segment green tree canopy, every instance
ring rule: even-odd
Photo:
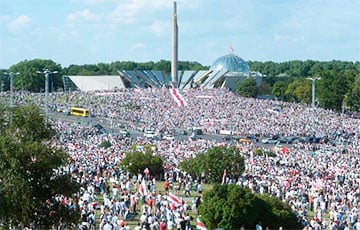
[[[245,167],[244,159],[241,155],[238,149],[234,146],[227,148],[223,146],[219,146],[207,150],[206,152],[200,153],[194,158],[187,159],[181,162],[179,166],[182,170],[188,173],[194,177],[199,177],[204,175],[206,181],[213,183],[221,183],[224,170],[226,170],[228,177],[238,177],[244,171]]]
[[[63,73],[62,70],[61,65],[57,64],[51,60],[34,59],[29,61],[27,60],[21,62],[10,67],[10,71],[16,73],[20,75],[14,76],[14,89],[20,89],[27,90],[35,92],[40,92],[45,90],[45,79],[43,74],[39,74],[38,71],[43,71],[46,69],[50,71],[57,71],[57,74],[49,74],[49,89],[50,91],[54,90],[55,91],[60,88],[61,90],[63,87],[62,77]]]
[[[338,74],[334,71],[323,71],[320,75],[321,79],[316,83],[316,97],[321,107],[338,111],[341,111],[344,99],[346,94],[352,90],[353,80],[352,76],[340,74]]]
[[[258,95],[259,89],[259,88],[257,85],[255,78],[249,77],[247,78],[237,86],[237,93],[241,96],[246,97],[250,97],[254,98]]]
[[[13,226],[21,225],[22,227],[29,226],[30,223],[34,223],[42,229],[49,229],[53,224],[57,223],[61,220],[65,223],[77,223],[80,217],[78,210],[62,205],[60,200],[55,198],[61,196],[70,197],[78,191],[79,187],[72,179],[70,174],[64,172],[59,169],[68,163],[68,155],[63,151],[51,146],[51,140],[55,133],[50,127],[41,113],[39,107],[31,106],[27,106],[14,108],[13,110],[1,108],[0,111],[1,132],[0,139],[0,200],[1,204],[0,213],[0,222],[10,224]]]
[[[137,149],[136,145],[132,147],[132,152],[127,153],[124,158],[120,163],[120,167],[126,171],[130,172],[132,175],[136,175],[138,173],[143,173],[146,168],[148,168],[150,173],[150,175],[158,176],[162,173],[163,169],[163,162],[162,158],[158,155],[156,155],[152,154],[156,151],[153,146],[143,146],[142,145],[143,149]]]
[[[310,104],[311,102],[311,82],[308,80],[304,78],[298,78],[289,84],[286,91],[285,90],[285,95],[294,99],[294,101],[299,102],[303,104]]]
[[[355,111],[359,111],[360,109],[360,73],[355,79],[354,83],[350,91],[345,95],[344,102],[345,104],[350,110]]]
[[[272,229],[279,229],[279,227],[283,227],[285,229],[299,229],[300,226],[296,215],[287,204],[276,198],[270,197],[267,195],[258,195],[253,193],[248,189],[242,188],[237,185],[215,185],[212,189],[204,194],[203,202],[199,208],[199,213],[203,222],[208,229],[213,229],[220,228],[232,230],[233,229],[240,229],[242,225],[247,229],[254,229],[257,223],[261,222],[264,227],[266,226]]]
[[[284,81],[276,81],[273,86],[272,89],[272,95],[278,98],[284,98],[285,94],[288,84]]]

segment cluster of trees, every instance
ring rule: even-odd
[[[264,77],[262,83],[259,87],[253,78],[247,78],[237,86],[237,92],[240,96],[257,98],[260,95],[271,95],[282,101],[294,102],[304,104],[310,104],[312,100],[312,78],[320,79],[315,81],[316,97],[317,106],[320,107],[337,111],[342,111],[345,109],[348,111],[360,111],[360,71],[345,71],[337,72],[333,70],[325,70],[317,73],[315,76],[307,77]]]
[[[144,170],[147,169],[149,170],[149,174],[156,177],[156,178],[160,178],[163,172],[163,160],[159,155],[155,155],[156,150],[153,146],[149,145],[141,146],[141,149],[134,145],[131,152],[126,153],[125,158],[120,162],[120,167],[127,172],[131,173],[132,175],[136,175],[139,173],[144,173]]]
[[[323,62],[307,60],[309,61],[290,61],[281,63],[249,61],[250,70],[265,74],[261,85],[255,87],[251,78],[239,85],[238,93],[242,96],[251,97],[256,97],[260,95],[271,95],[281,100],[301,103],[310,104],[311,100],[311,81],[306,78],[315,77],[322,78],[316,82],[316,97],[318,106],[339,111],[345,108],[351,111],[360,111],[360,62],[355,62],[337,61]],[[149,62],[139,63],[128,61],[121,62],[117,61],[109,64],[103,63],[88,65],[72,65],[63,68],[58,64],[50,60],[35,59],[23,61],[12,66],[7,70],[0,70],[0,77],[2,90],[9,90],[9,76],[4,73],[12,72],[21,74],[14,78],[14,85],[15,89],[22,89],[37,92],[44,91],[44,83],[43,76],[36,72],[46,69],[59,72],[50,77],[50,90],[63,89],[62,75],[116,75],[118,70],[161,70],[170,73],[171,65],[170,61],[162,60],[155,62]],[[197,62],[180,61],[178,66],[180,70],[194,70],[209,69],[209,66],[204,66]]]
[[[195,158],[191,158],[183,160],[179,165],[180,169],[190,174],[194,178],[201,178],[205,181],[211,183],[219,183],[222,181],[222,177],[225,171],[228,176],[230,175],[236,177],[240,176],[245,169],[245,165],[244,160],[240,153],[238,149],[234,146],[227,148],[223,146],[219,146],[209,149],[203,153],[199,153]]]
[[[38,107],[30,105],[13,108],[6,108],[0,105],[0,225],[9,226],[19,226],[23,228],[32,224],[38,228],[43,229],[49,229],[53,224],[60,223],[67,224],[78,223],[80,216],[75,204],[72,208],[62,204],[60,199],[56,199],[56,197],[72,197],[79,189],[79,185],[73,181],[71,174],[67,172],[59,171],[60,168],[68,163],[68,155],[63,151],[56,148],[52,147],[51,142],[55,132],[46,120]]]

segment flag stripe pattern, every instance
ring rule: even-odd
[[[179,206],[183,204],[182,200],[179,198],[174,194],[170,192],[169,193],[167,196],[167,200],[172,203],[176,204],[174,205],[179,205]]]
[[[204,224],[200,219],[201,218],[197,217],[196,222],[196,229],[201,230],[207,230],[207,229]]]
[[[187,106],[187,103],[177,88],[171,88],[169,89],[170,93],[177,104],[177,105],[182,107],[183,106]]]

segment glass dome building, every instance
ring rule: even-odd
[[[226,70],[230,72],[232,74],[236,73],[240,74],[244,74],[246,75],[250,73],[250,69],[248,63],[238,56],[232,53],[230,53],[230,54],[222,56],[216,59],[213,63],[210,68],[210,70],[215,71]]]

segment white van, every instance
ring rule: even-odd
[[[145,128],[144,133],[144,137],[150,138],[154,138],[158,136],[157,135],[155,129],[151,128]]]

